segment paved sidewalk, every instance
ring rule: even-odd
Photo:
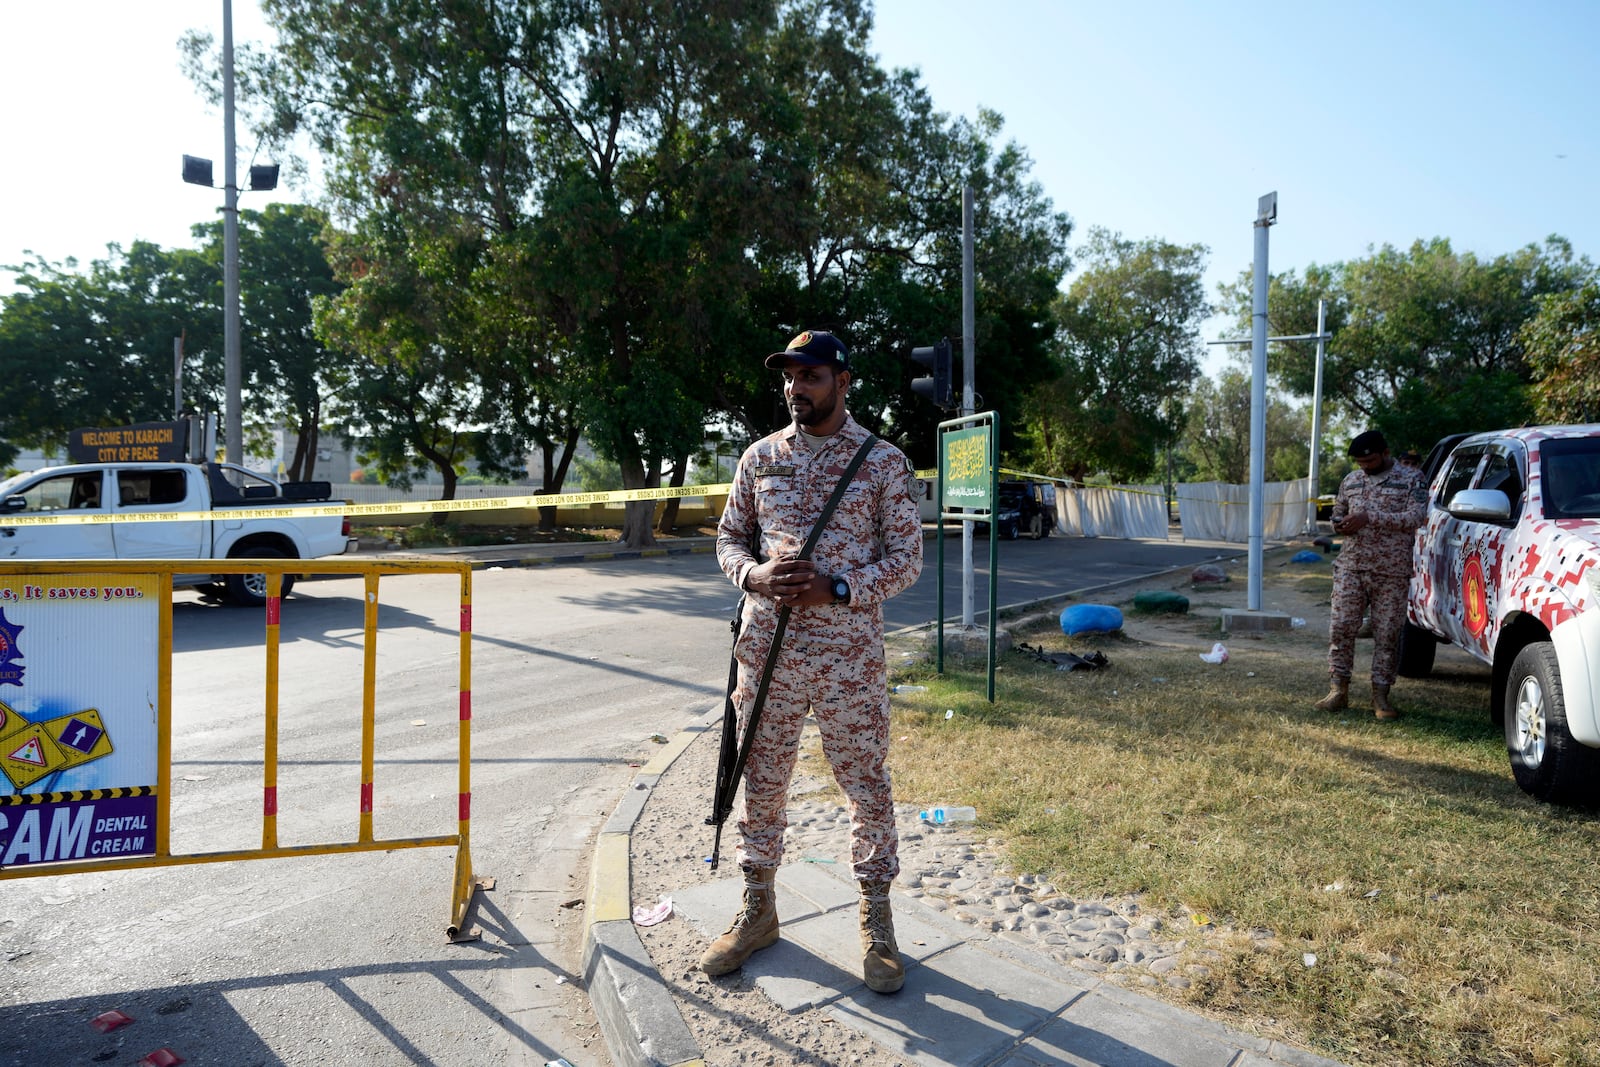
[[[747,962],[742,972],[789,1013],[814,1012],[861,1032],[891,1052],[924,1067],[1043,1067],[1050,1064],[1112,1067],[1340,1067],[1336,1062],[1279,1043],[1245,1035],[1205,1018],[1063,966],[1029,949],[992,938],[973,938],[972,928],[947,918],[912,896],[894,893],[897,938],[908,968],[905,988],[885,997],[867,990],[859,977],[860,953],[856,924],[856,887],[844,872],[799,862],[778,870],[784,905],[781,942]],[[664,772],[707,727],[686,730],[644,768],[600,835],[591,876],[583,966],[592,1002],[617,1067],[703,1063],[702,1054],[631,923],[629,833]],[[739,903],[742,878],[735,876],[675,893],[674,910],[709,938]]]

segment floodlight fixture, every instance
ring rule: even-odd
[[[1277,194],[1275,190],[1260,197],[1258,201],[1258,211],[1256,221],[1258,225],[1271,225],[1275,223],[1277,212]]]
[[[249,184],[248,188],[252,191],[271,191],[277,187],[280,167],[276,164],[267,164],[263,165],[250,165],[249,170]]]
[[[213,187],[213,162],[209,159],[183,154],[182,179],[185,183]]]

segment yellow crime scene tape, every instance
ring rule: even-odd
[[[732,488],[730,483],[578,493],[560,493],[431,501],[398,501],[375,503],[334,502],[292,506],[243,506],[192,512],[79,513],[71,511],[34,515],[0,515],[0,527],[97,524],[139,522],[215,521],[270,518],[287,519],[330,516],[343,517],[523,509],[551,506],[570,507],[689,497],[727,495]]]

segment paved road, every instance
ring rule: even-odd
[[[1131,579],[1174,567],[1190,566],[1243,554],[1243,546],[1206,542],[1161,541],[1055,537],[1037,540],[999,541],[999,582],[997,602],[1001,608]],[[932,539],[927,543],[924,572],[915,587],[886,604],[885,619],[890,628],[919,625],[935,619],[938,576],[936,546]],[[962,552],[960,536],[945,537],[945,614],[947,621],[962,617]],[[988,597],[988,541],[986,536],[974,538],[974,621],[986,624]]]
[[[0,1067],[36,1063],[127,1062],[167,1046],[190,1062],[240,1064],[538,1064],[562,1055],[577,1067],[605,1067],[607,1054],[572,978],[581,918],[565,905],[583,896],[588,847],[660,734],[668,736],[720,712],[732,592],[707,553],[566,566],[475,571],[473,666],[473,868],[500,880],[477,914],[486,936],[473,946],[444,943],[453,855],[439,848],[0,881]],[[260,613],[210,605],[184,592],[174,606],[172,844],[178,853],[254,847],[260,840],[263,657]],[[354,840],[357,824],[363,601],[358,580],[303,582],[283,611],[279,831],[284,845]],[[455,830],[457,579],[430,576],[384,579],[378,644],[376,829],[379,837],[449,833]],[[1002,604],[1213,557],[1217,547],[1053,539],[1002,545]],[[932,567],[917,588],[892,604],[891,625],[923,624],[933,616]],[[135,1024],[101,1036],[86,1021],[109,1008],[134,1016]]]

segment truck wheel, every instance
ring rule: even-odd
[[[1397,671],[1403,677],[1416,678],[1425,677],[1431,673],[1438,645],[1436,638],[1428,631],[1416,626],[1408,621],[1404,624],[1399,644]]]
[[[1522,648],[1513,662],[1506,685],[1503,714],[1504,734],[1513,775],[1520,788],[1543,802],[1592,807],[1597,799],[1595,775],[1600,763],[1595,751],[1578,743],[1568,731],[1559,668],[1553,646],[1547,641],[1539,641]]]
[[[1002,539],[1014,541],[1020,537],[1019,520],[1012,520],[1006,523],[1003,523],[1000,529]]]
[[[229,574],[225,579],[228,598],[236,605],[248,607],[258,607],[266,604],[267,592],[267,582],[265,573],[249,574]],[[270,547],[259,547],[246,550],[236,554],[235,558],[239,557],[269,559],[288,558],[281,550]],[[281,597],[287,597],[293,585],[293,576],[285,574],[282,579]]]

